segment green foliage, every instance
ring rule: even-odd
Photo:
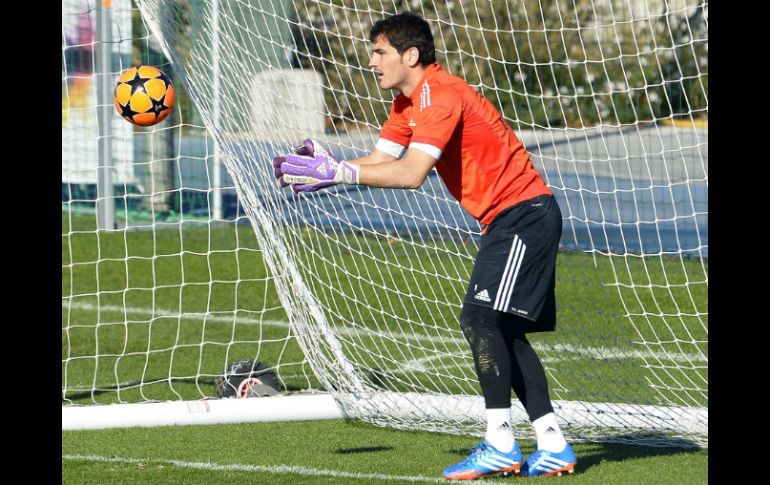
[[[387,6],[381,0],[320,2],[309,0],[281,3],[254,0],[220,4],[228,63],[240,66],[243,78],[222,83],[222,95],[238,114],[249,106],[251,75],[267,66],[286,67],[286,50],[293,46],[293,67],[317,70],[323,77],[327,119],[326,128],[341,131],[381,126],[387,116],[392,93],[381,92],[368,67],[370,49],[368,34],[372,24],[385,16],[411,8],[430,22],[436,42],[438,61],[451,73],[461,76],[491,100],[515,128],[582,127],[655,121],[668,117],[704,118],[708,107],[708,61],[707,3],[681,10],[640,12],[621,2],[586,0],[533,0],[480,2],[473,0],[395,2]],[[212,69],[210,4],[191,0],[180,0],[164,11],[165,33],[185,67],[205,72]],[[180,89],[178,103],[186,120],[195,115],[189,96]],[[134,64],[152,54],[152,47],[144,41],[135,41]],[[145,30],[137,13],[134,17],[134,31]],[[211,86],[201,83],[202,99],[206,99]]]
[[[449,72],[463,77],[496,105],[507,119],[519,128],[581,126],[655,121],[668,116],[704,116],[708,106],[706,6],[701,5],[687,11],[651,12],[648,18],[629,21],[634,15],[626,6],[588,0],[493,2],[458,0],[451,2],[404,2],[400,7],[413,9],[430,21],[436,42],[438,60]],[[377,126],[386,118],[390,94],[380,92],[367,67],[369,55],[368,31],[373,22],[403,8],[385,8],[380,1],[357,2],[355,10],[347,11],[339,7],[350,2],[314,2],[306,0],[294,3],[298,23],[292,27],[298,65],[319,71],[326,81],[325,92],[329,119],[328,128],[344,129],[353,122]]]

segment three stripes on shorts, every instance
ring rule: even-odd
[[[523,259],[527,247],[519,237],[515,234],[511,247],[495,300],[493,308],[496,310],[506,312],[509,306],[511,298],[516,281]]]

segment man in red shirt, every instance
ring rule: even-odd
[[[459,319],[461,328],[471,347],[486,408],[488,429],[484,441],[472,449],[468,457],[442,472],[447,479],[472,479],[500,473],[550,476],[573,472],[577,459],[558,426],[550,400],[546,376],[541,363],[525,333],[555,330],[555,264],[563,219],[553,195],[534,166],[526,149],[492,104],[460,78],[447,73],[436,63],[434,41],[427,22],[415,14],[401,13],[375,23],[369,34],[373,45],[370,63],[381,88],[399,90],[372,154],[355,160],[339,161],[313,140],[307,140],[295,153],[274,158],[275,174],[283,186],[290,185],[295,192],[313,191],[340,183],[390,188],[419,188],[434,166],[450,192],[483,227],[481,242]],[[535,429],[538,448],[525,462],[511,427],[511,388],[522,402]]]

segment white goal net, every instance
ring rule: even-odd
[[[707,223],[708,3],[694,0],[524,0],[520,2],[457,1],[180,1],[140,0],[141,20],[167,58],[217,151],[250,227],[204,221],[196,235],[192,223],[177,222],[173,253],[154,244],[132,248],[132,238],[167,231],[161,221],[108,234],[90,229],[81,232],[92,239],[118,237],[117,254],[77,255],[76,228],[62,234],[72,255],[62,312],[89,304],[97,307],[95,322],[63,315],[63,375],[87,364],[95,367],[88,383],[63,379],[63,404],[98,403],[97,383],[118,394],[118,402],[210,398],[214,390],[206,385],[231,359],[260,358],[275,366],[286,388],[328,390],[348,415],[388,427],[483,435],[483,406],[470,353],[456,320],[478,244],[479,226],[453,199],[434,172],[420,189],[399,191],[342,186],[299,196],[278,187],[270,160],[312,136],[341,158],[361,157],[373,148],[394,93],[380,91],[369,68],[368,30],[375,21],[402,10],[417,11],[432,25],[438,62],[489,97],[523,141],[563,210],[564,224],[557,270],[557,331],[530,338],[546,368],[555,409],[568,438],[707,447],[708,407],[708,227]],[[516,403],[517,436],[532,436],[524,410]],[[115,264],[125,268],[122,279],[100,279],[100,269]],[[125,334],[107,349],[94,345],[106,331]],[[184,266],[198,258],[207,269],[188,280]],[[132,316],[133,299],[144,301],[151,315]],[[75,273],[87,270],[93,279],[81,293]],[[131,360],[145,363],[138,376],[127,379]],[[77,387],[91,397],[83,403],[68,397]],[[180,392],[174,382],[186,382],[193,392]],[[149,133],[181,128],[164,124]],[[75,338],[89,333],[88,345]],[[223,340],[218,325],[230,331]],[[174,302],[162,310],[159,301]]]

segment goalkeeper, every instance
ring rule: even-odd
[[[555,330],[555,265],[562,224],[561,212],[551,192],[530,160],[530,155],[494,106],[459,77],[449,75],[436,63],[433,37],[427,22],[413,13],[401,13],[374,23],[369,35],[373,50],[369,63],[381,88],[399,91],[371,155],[341,162],[311,139],[293,153],[273,159],[275,174],[282,186],[290,185],[294,192],[310,192],[340,183],[404,189],[418,189],[434,167],[454,197],[483,227],[480,247],[458,321],[473,354],[476,371],[485,402],[487,421],[485,440],[473,448],[467,458],[443,471],[447,479],[472,479],[503,472],[521,473],[526,476],[553,475],[574,471],[576,456],[560,430],[551,404],[545,370],[525,334]],[[537,449],[525,462],[511,427],[511,388],[526,409],[537,437]]]

